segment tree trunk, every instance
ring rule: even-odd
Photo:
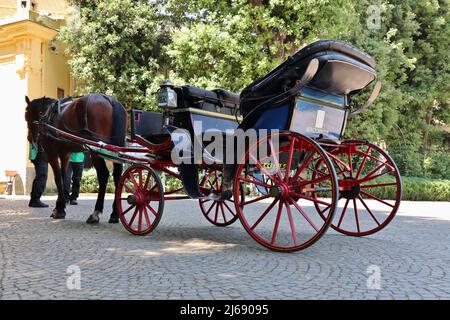
[[[436,102],[436,100],[432,100],[434,101],[429,105],[427,109],[425,118],[426,126],[422,134],[423,140],[423,142],[419,149],[419,152],[423,155],[428,151],[430,143],[429,142],[429,128],[431,124],[433,116],[433,110],[435,106]]]

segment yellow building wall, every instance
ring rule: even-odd
[[[53,98],[57,97],[58,88],[63,89],[65,95],[71,95],[72,91],[68,64],[61,44],[56,43],[57,51],[49,50],[49,45],[56,35],[57,31],[27,20],[0,26],[0,96],[2,100],[0,107],[0,181],[6,181],[5,170],[14,170],[19,172],[23,185],[22,189],[28,194],[31,190],[31,184],[34,177],[34,167],[28,159],[28,143],[26,139],[27,131],[24,115],[26,104],[24,99],[27,94],[31,100],[44,96]],[[49,168],[49,189],[54,188],[52,172]]]

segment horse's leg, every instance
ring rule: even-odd
[[[109,176],[109,171],[106,165],[105,160],[97,156],[92,155],[92,161],[95,168],[97,172],[97,177],[99,185],[97,201],[96,202],[94,211],[88,218],[86,222],[89,223],[98,223],[100,219],[99,216],[103,211],[104,201],[106,191],[107,183]]]
[[[65,203],[70,199],[66,198],[65,190],[67,190],[67,188],[66,184],[68,183],[70,188],[70,179],[67,183],[66,175],[68,167],[69,161],[70,153],[66,153],[64,154],[60,154],[59,157],[61,165],[61,172],[63,184],[63,194]]]
[[[61,169],[59,163],[58,155],[56,154],[47,154],[49,164],[51,165],[54,174],[54,178],[58,193],[58,197],[56,202],[56,206],[52,213],[51,217],[55,219],[64,219],[66,214],[65,209],[65,200],[63,188],[63,182]]]
[[[116,192],[122,173],[123,169],[123,165],[118,163],[114,163],[113,178],[114,178],[115,190]],[[119,221],[118,212],[116,204],[116,195],[114,198],[113,207],[112,205],[113,210],[109,220],[109,223],[118,223]]]

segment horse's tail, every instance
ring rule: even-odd
[[[109,99],[113,108],[113,124],[111,134],[111,144],[118,146],[123,147],[125,146],[125,142],[127,125],[127,114],[126,110],[122,104],[114,98],[110,97],[112,98]]]

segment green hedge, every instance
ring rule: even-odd
[[[422,201],[450,201],[450,180],[442,180],[421,178],[409,177],[403,177],[403,189],[402,200]],[[85,170],[81,181],[81,193],[97,193],[98,189],[98,185],[95,169]],[[370,193],[378,197],[385,199],[393,199],[395,196],[395,188],[393,187],[387,188],[376,188],[370,189]],[[181,187],[181,182],[178,180],[166,175],[165,178],[165,188],[167,192]],[[108,182],[107,192],[114,193],[114,185],[111,176]],[[385,182],[388,180],[376,180],[379,182]]]
[[[88,169],[84,170],[82,178],[80,184],[80,192],[83,193],[97,193],[98,191],[98,184],[97,177],[95,169],[91,168],[93,169]],[[108,181],[107,189],[107,193],[114,193],[114,185],[113,180],[111,174]]]
[[[431,179],[421,178],[407,177],[403,177],[403,191],[402,198],[403,200],[420,201],[450,201],[450,180]]]
[[[403,184],[402,197],[403,200],[418,201],[450,201],[450,180],[444,180],[410,177],[402,177]],[[394,199],[396,194],[396,187],[386,187],[382,188],[377,188],[365,189],[371,194],[383,199]],[[377,183],[389,182],[393,180],[377,179]]]

